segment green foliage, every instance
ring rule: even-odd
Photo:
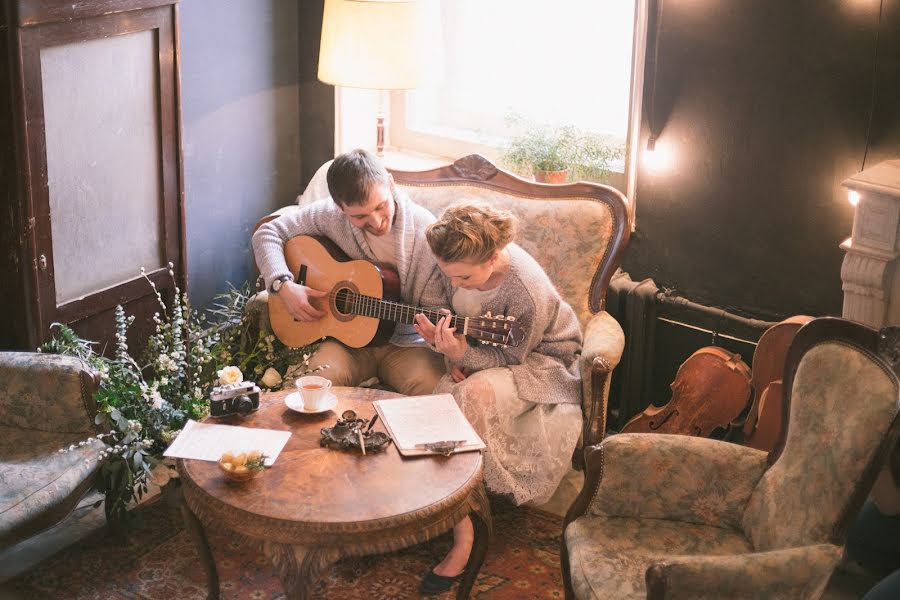
[[[218,325],[219,341],[212,350],[219,364],[237,366],[244,374],[251,374],[257,384],[266,389],[277,389],[281,384],[281,378],[291,370],[298,371],[297,376],[311,372],[306,369],[310,357],[318,344],[297,348],[292,348],[284,345],[271,333],[258,329],[259,319],[246,309],[248,302],[253,295],[252,286],[247,282],[237,288],[230,284],[227,292],[216,297],[213,308],[208,311],[212,318]],[[270,369],[278,373],[278,377],[274,377]],[[271,378],[265,376],[268,371]]]
[[[42,346],[38,351],[79,356],[101,374],[101,381],[95,397],[98,407],[97,424],[109,428],[109,432],[81,442],[78,447],[104,439],[107,445],[98,458],[102,461],[100,489],[104,492],[107,517],[123,524],[129,503],[146,493],[150,479],[160,485],[177,476],[171,461],[162,454],[189,419],[201,419],[208,415],[210,391],[218,383],[217,372],[227,366],[238,366],[243,373],[265,374],[273,366],[282,373],[295,363],[306,366],[313,348],[288,349],[267,333],[251,333],[250,319],[243,313],[251,294],[249,283],[220,296],[208,319],[191,308],[187,296],[176,287],[173,302],[168,307],[151,280],[143,275],[156,294],[160,309],[154,316],[155,329],[137,361],[128,347],[127,332],[134,320],[120,305],[115,310],[116,344],[112,357],[106,357],[94,350],[95,343],[80,338],[66,325],[53,324],[54,338]],[[280,384],[281,376],[273,371],[269,378],[270,383],[276,375]],[[73,451],[77,446],[73,445],[59,452]],[[174,278],[171,263],[169,273]]]
[[[520,117],[514,115],[507,118],[508,124],[523,132],[511,139],[504,149],[502,160],[506,166],[521,175],[529,177],[537,170],[544,171],[553,171],[570,170],[570,179],[602,182],[607,179],[612,162],[624,158],[624,149],[601,136],[581,131],[570,125],[556,127],[527,123]]]

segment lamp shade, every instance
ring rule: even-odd
[[[437,62],[433,60],[440,40],[438,14],[431,0],[325,0],[318,70],[318,77],[322,82],[347,87],[378,89],[410,89],[420,86],[431,78],[430,70],[436,68]]]

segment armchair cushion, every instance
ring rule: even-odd
[[[578,598],[617,599],[646,598],[645,572],[649,563],[674,555],[709,555],[742,554],[753,551],[750,543],[741,532],[712,526],[658,519],[594,516],[574,520],[565,530],[565,543],[568,547],[571,582]]]
[[[651,597],[663,597],[669,600],[693,600],[730,598],[734,600],[759,598],[792,600],[820,597],[841,554],[841,548],[830,543],[781,550],[729,556],[674,556],[655,564],[648,569],[647,580]]]
[[[600,446],[601,476],[600,483],[589,508],[590,514],[655,519],[674,519],[688,523],[739,529],[747,502],[765,469],[767,453],[761,451],[724,442],[688,436],[661,434],[618,434],[605,439]],[[592,471],[597,459],[592,455],[588,463]]]
[[[85,436],[78,434],[44,432],[0,425],[0,548],[37,532],[63,518],[89,488],[93,475],[101,465],[97,458],[105,445],[98,441],[62,454],[58,450],[81,441]]]

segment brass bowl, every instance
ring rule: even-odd
[[[229,479],[236,482],[244,482],[254,478],[261,474],[265,469],[248,469],[237,473],[234,469],[226,469],[221,461],[217,461],[218,466],[225,476]]]

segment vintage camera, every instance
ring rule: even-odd
[[[244,416],[259,408],[260,388],[253,382],[247,381],[230,384],[214,387],[210,396],[210,416],[218,417],[236,414]]]

